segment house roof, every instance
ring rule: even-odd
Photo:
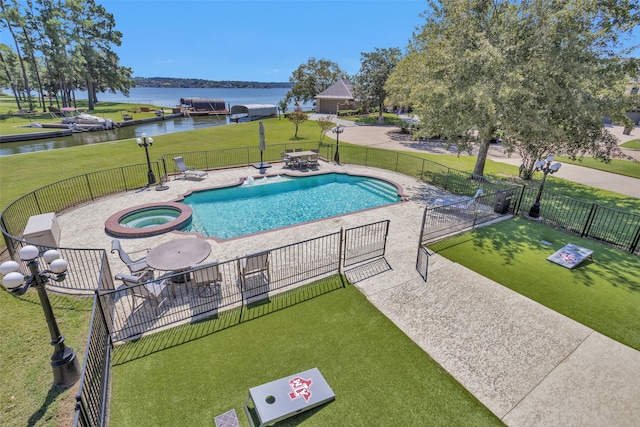
[[[355,98],[353,94],[353,87],[350,81],[343,79],[330,86],[314,98],[319,99],[331,99],[352,100]]]

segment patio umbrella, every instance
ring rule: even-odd
[[[266,146],[265,133],[263,123],[261,120],[259,123],[259,129],[260,145],[259,145],[261,161],[260,162],[260,167],[264,166],[263,165],[263,152],[266,151]]]

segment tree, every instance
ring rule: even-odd
[[[291,90],[287,93],[287,98],[299,101],[308,102],[331,85],[341,79],[347,79],[348,75],[335,63],[325,59],[316,60],[313,56],[307,63],[299,66],[288,80],[293,84]]]
[[[354,88],[356,98],[359,99],[363,106],[363,110],[368,110],[368,106],[375,105],[379,107],[378,123],[383,124],[384,122],[383,113],[384,105],[387,95],[384,85],[395,66],[401,58],[402,52],[397,48],[384,49],[376,48],[374,52],[368,53],[361,53],[361,65],[359,73],[353,78]]]
[[[300,124],[301,124],[308,119],[308,115],[305,113],[301,111],[293,111],[295,112],[290,113],[288,117],[288,121],[289,119],[295,126],[295,134],[293,138],[295,140],[299,139],[298,136],[298,131]]]
[[[459,152],[470,151],[475,142],[480,146],[473,174],[482,175],[490,141],[498,129],[506,129],[506,149],[526,153],[537,160],[552,151],[556,154],[581,155],[587,153],[604,158],[615,153],[616,149],[611,144],[603,151],[601,142],[610,143],[611,139],[602,125],[602,116],[622,117],[625,106],[620,84],[630,75],[638,75],[637,61],[627,60],[613,50],[621,32],[629,31],[640,19],[637,1],[611,2],[596,0],[585,0],[581,2],[550,2],[543,0],[531,0],[527,2],[471,0],[462,1],[443,0],[431,2],[424,27],[414,35],[406,54],[389,78],[386,89],[397,104],[411,104],[426,134],[444,136],[458,147]]]
[[[286,114],[286,112],[288,109],[289,101],[290,101],[289,97],[285,97],[285,98],[281,100],[278,102],[278,106],[282,112],[282,114]]]
[[[333,121],[333,116],[328,115],[328,116],[321,117],[316,120],[317,125],[319,126],[321,130],[320,137],[320,142],[323,142],[325,135],[326,131],[330,129],[336,125]]]

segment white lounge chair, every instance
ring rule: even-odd
[[[198,178],[203,179],[209,175],[206,171],[198,170],[192,170],[187,167],[182,156],[179,156],[172,159],[176,162],[177,170],[180,174],[183,174],[185,179],[189,176],[193,176]]]

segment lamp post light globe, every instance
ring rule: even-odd
[[[339,135],[344,131],[344,127],[342,125],[338,124],[337,125],[333,130],[333,134],[334,132],[336,135],[336,151],[334,155],[334,161],[337,165],[338,164],[340,163],[339,150]]]
[[[558,171],[562,165],[561,163],[552,164],[555,157],[551,155],[546,158],[535,163],[535,171],[539,171],[543,172],[543,177],[534,203],[531,207],[528,215],[532,218],[538,218],[540,215],[540,201],[546,179],[548,174],[552,174]]]
[[[19,252],[21,259],[26,262],[31,274],[25,277],[20,271],[20,265],[14,261],[8,261],[0,265],[0,272],[3,276],[2,281],[3,286],[13,293],[20,295],[25,293],[30,286],[35,287],[38,293],[50,333],[51,339],[50,343],[54,348],[54,352],[50,359],[54,378],[53,383],[58,386],[69,387],[78,381],[81,375],[80,365],[74,351],[64,344],[64,337],[60,332],[46,290],[46,285],[50,279],[61,282],[65,278],[68,265],[66,261],[61,259],[58,251],[50,250],[42,254],[42,258],[50,265],[50,269],[40,271],[38,261],[39,251],[37,247],[29,245],[22,248]]]
[[[149,146],[152,146],[154,140],[150,137],[147,137],[146,133],[142,133],[140,138],[135,139],[138,145],[145,148],[146,157],[148,168],[148,181],[147,186],[153,185],[156,181],[155,176],[153,172],[150,160],[148,149]]]

